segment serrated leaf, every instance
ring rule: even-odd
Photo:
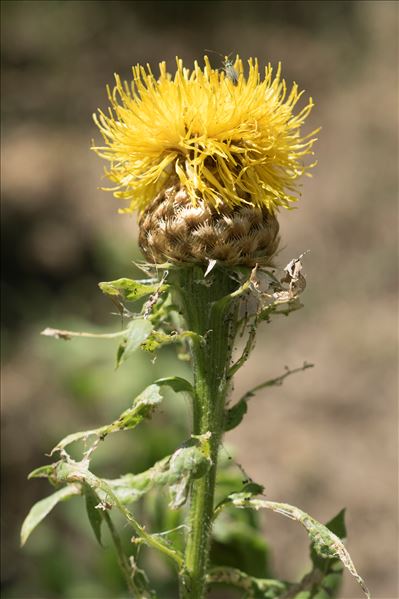
[[[33,531],[40,523],[51,511],[59,502],[69,499],[73,496],[80,494],[80,486],[73,484],[64,487],[47,497],[34,504],[22,524],[20,537],[21,541],[21,546],[23,546]]]
[[[136,350],[141,346],[151,333],[153,329],[152,323],[147,319],[134,319],[128,325],[126,334],[117,351],[117,368]]]
[[[58,443],[53,449],[51,453],[62,450],[74,441],[85,440],[90,436],[95,435],[100,438],[104,438],[109,434],[119,431],[132,429],[138,425],[144,418],[148,418],[152,413],[155,408],[163,399],[160,393],[160,387],[156,384],[152,384],[146,388],[143,392],[134,399],[131,407],[126,410],[114,421],[110,424],[91,430],[74,433],[67,436]]]
[[[107,282],[101,282],[98,284],[102,292],[108,295],[115,296],[121,295],[125,300],[132,301],[136,301],[152,293],[165,291],[168,287],[167,285],[161,285],[147,284],[127,278],[121,278],[116,280]]]
[[[194,390],[191,383],[185,379],[181,377],[175,376],[170,377],[165,377],[158,380],[154,383],[160,386],[168,386],[176,393],[182,392],[186,392],[192,395],[194,394]]]
[[[94,533],[99,544],[102,546],[101,535],[101,527],[103,519],[102,515],[98,507],[101,503],[98,497],[94,491],[87,485],[83,486],[84,491],[86,503],[86,508],[89,520]]]

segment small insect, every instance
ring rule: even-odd
[[[106,501],[100,501],[100,503],[95,506],[95,510],[96,509],[103,511],[111,510],[112,508],[112,504]]]
[[[222,57],[224,56],[219,53],[212,50],[205,50],[211,52],[220,56],[223,60],[223,69],[225,73],[227,79],[232,82],[234,86],[238,86],[239,76],[237,71],[234,66],[234,62],[231,60],[230,55]]]
[[[239,77],[237,70],[234,67],[233,61],[228,57],[226,56],[223,63],[225,73],[227,78],[232,82],[234,86],[237,86]]]

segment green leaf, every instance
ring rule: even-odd
[[[151,490],[156,482],[162,478],[162,473],[166,468],[166,463],[164,459],[158,462],[151,468],[141,473],[135,475],[128,473],[116,479],[104,479],[123,505],[128,505],[135,502]]]
[[[123,412],[119,417],[110,424],[94,429],[72,433],[61,440],[51,451],[51,456],[54,452],[63,450],[72,443],[78,441],[86,441],[89,437],[94,436],[104,439],[108,434],[124,430],[128,430],[136,427],[144,418],[149,418],[156,407],[163,399],[159,389],[163,386],[169,386],[174,392],[186,392],[192,394],[194,393],[192,386],[189,382],[180,377],[166,377],[158,380],[153,384],[149,386],[139,395],[134,399],[131,407]],[[53,466],[48,465],[35,470],[30,474],[30,478],[37,477],[49,477],[53,470]]]
[[[211,551],[212,563],[208,579],[211,584],[225,584],[243,589],[245,599],[277,599],[281,597],[293,599],[331,599],[336,596],[342,573],[342,564],[338,558],[324,560],[324,565],[322,570],[315,568],[298,583],[282,582],[267,578],[270,575],[266,567],[263,571],[255,568],[267,557],[266,552],[262,559],[261,546],[251,542],[251,523],[241,519],[237,521],[233,515],[230,502],[241,505],[243,515],[249,514],[250,508],[271,507],[260,500],[254,499],[253,494],[260,493],[264,490],[254,483],[249,483],[242,491],[231,494],[224,503],[221,517],[216,520],[213,531],[213,542]],[[346,532],[342,512],[335,517],[327,524],[332,528],[331,532],[342,537],[346,536]],[[306,519],[302,524],[306,527],[310,527],[303,512],[294,514],[290,512],[289,518],[294,516]],[[252,534],[254,538],[260,537],[259,531],[256,527]],[[277,504],[286,512],[287,504]],[[328,563],[328,569],[324,566]]]
[[[20,537],[21,541],[21,546],[23,546],[33,531],[40,523],[60,501],[63,501],[71,498],[72,496],[80,494],[80,486],[75,484],[70,484],[60,489],[51,495],[34,504],[24,521],[22,525]]]
[[[100,433],[104,427],[99,427],[101,428],[91,430],[83,431],[78,432],[70,434],[65,437],[54,447],[50,453],[51,456],[56,452],[61,451],[69,445],[74,442],[82,440],[86,442],[89,437],[95,435],[100,436]]]
[[[321,573],[321,579],[319,583],[314,585],[312,589],[312,593],[309,597],[312,599],[330,599],[337,595],[342,580],[343,566],[338,557],[328,558],[323,556],[318,553],[314,544],[312,542],[310,554],[313,565],[313,570],[308,576],[314,576],[317,572]],[[345,514],[345,510],[341,510],[338,514],[325,525],[327,528],[341,539],[345,539],[347,534],[344,518]]]
[[[257,267],[254,267],[249,274],[248,278],[234,291],[223,297],[215,302],[212,309],[222,314],[234,299],[243,295],[248,292],[251,286],[253,273],[255,272]]]
[[[161,292],[167,290],[169,285],[147,284],[127,278],[121,278],[116,280],[107,282],[100,282],[99,286],[102,292],[111,296],[122,296],[123,299],[130,301],[136,301],[146,296],[156,292]]]
[[[152,535],[147,532],[144,527],[139,524],[133,515],[119,499],[109,484],[105,480],[98,477],[88,470],[88,461],[85,459],[80,462],[76,462],[69,458],[58,462],[54,477],[58,481],[64,483],[78,483],[78,488],[83,484],[89,485],[100,498],[103,502],[107,504],[107,509],[114,506],[119,510],[144,543],[161,551],[166,555],[173,559],[181,568],[183,561],[182,555],[157,535]]]
[[[101,547],[102,546],[101,535],[101,526],[103,519],[102,515],[100,511],[99,505],[101,506],[100,500],[96,493],[86,484],[83,486],[86,502],[86,508],[89,520],[97,540]]]
[[[208,437],[201,439],[191,439],[186,446],[180,448],[171,455],[164,458],[145,471],[136,475],[127,474],[119,478],[105,481],[122,504],[127,505],[136,501],[151,490],[155,486],[168,486],[171,499],[169,506],[175,510],[186,502],[190,481],[203,476],[210,466],[208,442]]]
[[[209,455],[209,435],[205,434],[189,440],[186,445],[180,448],[171,455],[164,458],[156,463],[150,469],[138,474],[127,474],[116,479],[101,479],[93,475],[88,469],[89,463],[87,459],[77,462],[69,458],[61,460],[53,465],[51,474],[53,482],[57,484],[78,483],[90,486],[94,491],[95,499],[85,490],[88,506],[88,513],[97,536],[98,524],[100,520],[97,518],[98,510],[93,511],[92,502],[95,508],[101,501],[106,505],[110,500],[108,494],[110,490],[120,506],[125,506],[138,500],[155,486],[168,486],[171,498],[170,507],[175,509],[181,506],[187,498],[188,489],[191,481],[204,475],[209,468],[211,463]]]
[[[333,517],[330,521],[325,524],[325,526],[341,539],[347,539],[347,532],[345,522],[345,513],[346,511],[344,507],[335,517]]]
[[[269,509],[275,512],[297,521],[306,529],[312,542],[313,548],[317,555],[324,559],[339,559],[343,565],[355,579],[359,584],[368,599],[370,599],[370,593],[367,587],[357,571],[348,552],[342,542],[340,538],[325,526],[298,508],[289,504],[274,502],[256,498],[245,499],[239,494],[231,494],[229,498],[233,505],[240,508],[246,508],[251,507],[257,510],[263,508]],[[336,518],[334,525],[338,526],[340,522],[339,518]]]
[[[169,490],[171,497],[170,508],[176,509],[182,506],[187,500],[190,484],[195,479],[201,478],[209,469],[211,465],[209,442],[209,436],[206,434],[189,441],[190,445],[179,449],[172,455],[170,462],[170,486]]]
[[[318,551],[318,547],[313,543],[311,546],[311,559],[314,566],[323,572],[328,573],[331,571],[331,567],[336,563],[337,559],[336,557],[328,557],[322,554],[322,552]],[[347,533],[344,520],[345,514],[345,509],[343,509],[332,519],[328,522],[325,526],[342,540],[346,538]]]
[[[100,435],[102,438],[107,434],[121,430],[128,430],[136,427],[143,419],[151,416],[155,408],[163,399],[160,393],[159,385],[155,384],[150,384],[140,395],[136,397],[131,408],[124,411],[119,418],[108,426],[102,428]]]
[[[186,338],[203,340],[203,337],[192,331],[187,330],[180,333],[174,332],[176,333],[167,334],[161,331],[153,331],[148,337],[141,345],[141,348],[146,351],[153,352],[157,350],[163,346],[168,345],[174,343],[180,343],[186,339]]]
[[[243,510],[239,513],[227,508],[215,522],[213,529],[210,558],[212,566],[226,566],[239,568],[251,576],[264,577],[268,574],[269,551],[267,543],[259,526],[259,518],[249,510]]]
[[[54,471],[55,464],[51,464],[49,465],[42,466],[38,468],[37,468],[31,472],[28,476],[28,480],[35,478],[50,478]]]
[[[131,407],[123,412],[118,418],[110,424],[95,429],[74,433],[67,436],[58,443],[53,449],[51,453],[62,450],[70,444],[79,440],[85,440],[90,436],[96,435],[99,438],[103,439],[109,434],[115,432],[134,428],[145,418],[150,417],[155,408],[163,399],[160,393],[160,387],[156,384],[152,384],[146,388],[143,392],[134,399]]]
[[[147,319],[134,319],[129,324],[127,328],[127,333],[119,347],[117,353],[117,368],[123,362],[136,350],[141,346],[151,333],[153,329],[152,323]]]
[[[305,575],[299,583],[291,583],[290,591],[287,595],[285,599],[332,599],[336,597],[339,590],[342,577],[343,567],[339,560],[335,560],[335,564],[340,567],[337,572],[324,573],[317,568],[313,568],[311,572]]]
[[[241,493],[242,498],[243,497],[249,498],[263,493],[264,491],[264,486],[254,482],[250,482],[246,484],[245,485]]]
[[[234,568],[244,571],[247,575],[259,578],[266,578],[270,575],[269,566],[269,550],[260,526],[259,515],[252,509],[237,510],[232,506],[230,496],[226,494],[233,488],[237,489],[237,493],[240,497],[249,498],[263,492],[263,487],[253,482],[248,483],[243,485],[243,473],[233,466],[231,461],[224,463],[222,458],[217,483],[217,498],[218,504],[214,511],[215,522],[213,527],[211,551],[211,565]],[[215,517],[221,512],[220,517]]]
[[[288,596],[285,594],[290,587],[289,583],[282,582],[274,579],[258,578],[249,575],[240,569],[233,567],[224,567],[211,568],[207,577],[208,583],[213,584],[225,584],[246,591],[242,599],[277,599],[282,596]]]
[[[159,349],[163,346],[179,341],[177,334],[167,334],[161,331],[153,331],[146,339],[141,345],[142,350],[150,352],[154,352]]]
[[[226,432],[232,430],[240,424],[244,417],[247,412],[248,408],[247,401],[243,400],[240,400],[231,408],[227,410],[225,416],[224,431]]]
[[[166,377],[156,380],[155,383],[160,386],[169,386],[175,393],[184,392],[188,393],[192,395],[194,394],[194,390],[191,383],[185,379],[181,377],[175,376]]]
[[[216,517],[222,509],[232,503],[240,501],[245,501],[250,499],[258,495],[263,493],[264,487],[254,482],[249,482],[244,485],[241,490],[230,494],[222,499],[219,504],[215,508],[214,513],[214,517]]]

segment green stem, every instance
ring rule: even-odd
[[[126,556],[119,536],[108,513],[104,512],[103,516],[108,526],[115,547],[120,568],[125,578],[128,589],[132,597],[136,597],[136,586],[133,581],[132,572],[130,565]]]
[[[216,269],[204,280],[204,270],[198,266],[177,270],[178,283],[183,301],[183,310],[187,328],[201,336],[191,340],[195,394],[193,408],[193,434],[197,435],[211,432],[210,447],[211,466],[207,474],[193,483],[191,492],[189,518],[189,532],[185,553],[184,574],[181,586],[181,598],[202,599],[206,591],[206,578],[210,547],[214,505],[214,495],[218,453],[224,428],[225,405],[230,385],[229,370],[234,341],[237,330],[237,311],[240,298],[231,297],[228,301],[217,301],[227,296],[236,288],[237,284],[226,271]]]

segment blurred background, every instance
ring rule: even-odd
[[[376,599],[397,599],[397,439],[397,185],[398,3],[383,1],[185,1],[8,1],[2,2],[2,211],[3,241],[2,550],[2,581],[4,598],[95,599],[126,596],[111,549],[98,548],[79,498],[57,507],[33,535],[22,552],[17,544],[20,525],[31,504],[50,493],[47,481],[25,480],[30,470],[48,461],[44,454],[67,433],[107,423],[127,407],[133,396],[158,376],[187,373],[170,350],[164,350],[155,362],[140,353],[115,372],[115,342],[76,341],[68,343],[38,336],[45,326],[86,330],[116,330],[120,325],[111,303],[97,288],[98,281],[138,275],[132,261],[139,259],[135,217],[117,215],[118,202],[101,190],[103,163],[89,149],[92,138],[100,139],[90,115],[99,107],[107,108],[105,83],[112,83],[114,71],[129,79],[131,64],[168,61],[172,70],[176,54],[189,64],[203,56],[205,48],[281,64],[288,85],[295,79],[317,102],[307,127],[323,126],[316,148],[319,164],[312,179],[305,181],[298,210],[280,213],[283,244],[280,266],[309,249],[303,264],[308,281],[303,310],[261,328],[254,355],[236,379],[235,398],[252,386],[308,361],[316,367],[288,378],[282,387],[272,388],[252,399],[244,423],[226,436],[226,446],[253,479],[264,485],[268,498],[297,505],[323,522],[346,506],[349,534],[348,549]],[[109,477],[128,471],[138,472],[173,450],[187,435],[188,407],[176,399],[135,435],[119,434],[97,453],[98,472]],[[301,527],[272,513],[262,519],[272,549],[271,560],[276,574],[287,579],[302,576],[308,567],[307,538]],[[342,598],[359,599],[362,592],[346,575]],[[221,66],[218,55],[211,55],[215,67]],[[162,597],[175,597],[167,589]]]

